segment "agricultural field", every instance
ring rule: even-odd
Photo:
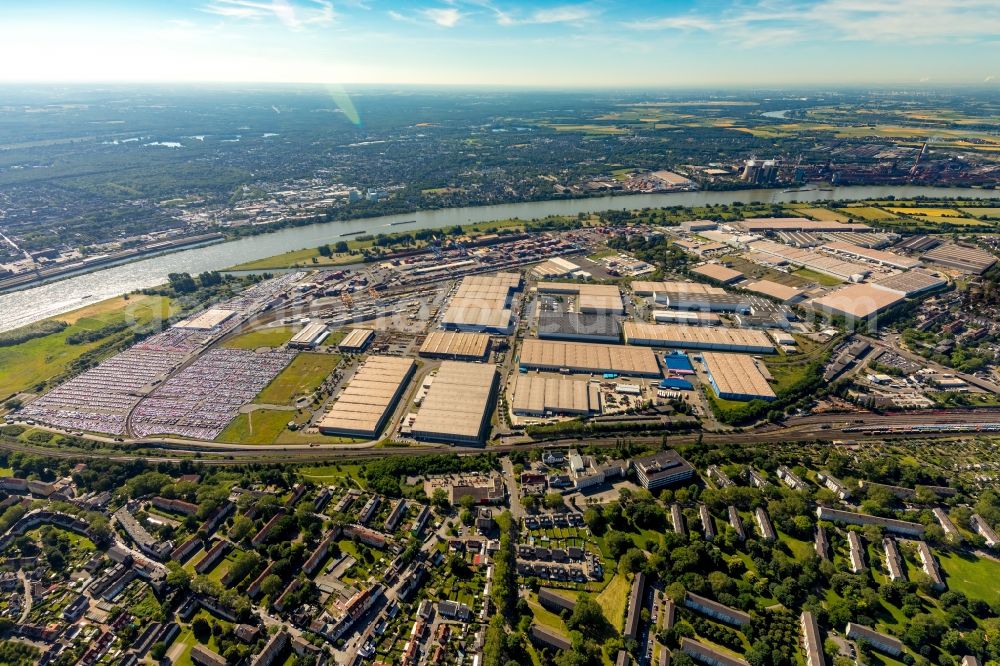
[[[130,328],[142,326],[166,319],[178,309],[167,297],[157,296],[134,295],[127,297],[114,298],[82,308],[46,321],[63,321],[70,325],[64,330],[18,344],[0,347],[0,399],[23,391],[27,391],[60,375],[75,361],[88,352],[97,349],[116,333],[111,333],[98,340],[73,344],[67,341],[70,336],[84,332],[95,331],[124,322],[128,323]]]
[[[1000,220],[1000,207],[968,207],[966,208],[960,208],[961,211],[969,215],[979,218],[992,219],[996,219]]]
[[[299,397],[310,394],[329,376],[341,361],[340,355],[304,352],[298,355],[256,398],[255,402],[259,404],[287,405],[293,406]]]
[[[986,224],[978,220],[966,217],[959,211],[951,208],[933,207],[887,207],[887,210],[897,215],[902,215],[923,221],[925,220],[937,223],[976,226]]]
[[[896,219],[898,217],[879,208],[872,206],[851,206],[844,209],[847,216],[853,219],[859,219],[869,221],[887,221]]]
[[[828,221],[847,222],[849,218],[845,214],[824,208],[814,207],[794,209],[796,214],[822,221]]]

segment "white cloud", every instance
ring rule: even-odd
[[[311,0],[306,4],[294,4],[288,0],[272,0],[268,2],[256,0],[213,0],[203,7],[202,11],[227,18],[246,20],[256,20],[274,18],[290,29],[297,30],[307,26],[323,26],[331,24],[336,19],[331,0]]]
[[[449,28],[455,27],[463,18],[463,14],[457,9],[453,8],[429,8],[421,10],[421,14],[427,19],[439,26]]]
[[[656,17],[625,23],[626,27],[636,30],[673,30],[683,32],[707,32],[717,34],[722,41],[752,46],[772,42],[811,41],[824,36],[837,41],[897,42],[993,39],[1000,31],[1000,4],[995,0],[820,0],[810,3],[777,3],[773,0],[758,0],[752,4],[740,4],[712,16],[696,12]]]
[[[519,16],[491,7],[497,16],[497,22],[502,25],[521,25],[525,24],[544,25],[563,23],[577,24],[587,22],[596,17],[599,12],[587,5],[563,5],[554,7],[538,9],[524,16]]]

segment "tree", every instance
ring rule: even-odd
[[[579,631],[586,636],[601,636],[607,633],[610,625],[603,612],[599,603],[589,595],[581,594],[571,615],[566,622],[567,627],[572,630]]]
[[[334,245],[335,252],[342,254],[349,252],[349,247],[347,241],[339,241]]]
[[[167,647],[165,643],[161,641],[157,641],[159,642],[154,643],[150,650],[150,653],[153,659],[158,662],[164,658],[167,651]]]
[[[166,564],[168,571],[166,581],[169,585],[176,587],[182,590],[186,590],[190,587],[191,581],[191,576],[189,572],[185,570],[179,563],[172,561]]]
[[[320,256],[328,258],[332,256],[332,248],[328,245],[325,244],[318,247],[318,252]]]
[[[261,583],[261,592],[269,598],[273,599],[282,591],[282,581],[280,577],[274,574],[269,574]]]
[[[450,507],[447,491],[443,488],[438,487],[433,491],[431,500],[434,505],[442,509],[446,509]]]
[[[562,495],[558,493],[547,493],[544,498],[544,506],[550,510],[556,510],[565,508],[565,503]]]
[[[521,499],[521,503],[523,508],[528,511],[533,511],[537,509],[538,503],[538,498],[533,495],[527,495]]]

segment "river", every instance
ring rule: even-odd
[[[511,218],[530,219],[554,215],[573,215],[615,209],[761,202],[780,203],[799,201],[879,199],[894,195],[897,199],[920,196],[1000,199],[1000,191],[959,188],[940,188],[916,186],[849,186],[824,190],[786,192],[780,189],[764,189],[714,192],[699,191],[672,193],[623,195],[444,209],[291,228],[232,241],[194,248],[111,267],[24,290],[0,295],[0,332],[73,310],[91,303],[164,283],[171,272],[197,273],[224,269],[234,265],[292,251],[352,238],[351,232],[387,233]],[[414,224],[392,225],[406,220],[417,220]]]

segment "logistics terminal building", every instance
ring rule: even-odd
[[[774,400],[776,395],[754,359],[750,355],[712,352],[704,352],[702,356],[709,381],[717,396],[722,399],[742,401],[759,400]]]
[[[637,322],[624,322],[622,326],[626,343],[632,345],[666,347],[754,353],[774,353],[774,345],[765,333],[759,330],[699,327],[682,325],[660,325]]]
[[[317,425],[322,434],[373,438],[379,435],[417,366],[412,359],[382,356],[370,356],[359,368],[330,410]]]
[[[451,330],[509,335],[513,331],[512,295],[521,287],[521,275],[514,273],[498,273],[490,276],[477,275],[465,276],[442,318],[442,327],[447,330]]]
[[[554,371],[567,371],[577,373],[613,373],[634,376],[652,377],[661,378],[662,373],[654,353],[648,349],[638,349],[613,345],[564,342],[533,339],[525,339],[520,350],[520,364],[521,368]]]
[[[483,442],[489,422],[497,380],[496,366],[486,364],[443,361],[422,402],[412,425],[412,434],[416,439],[461,444],[478,444]]]

